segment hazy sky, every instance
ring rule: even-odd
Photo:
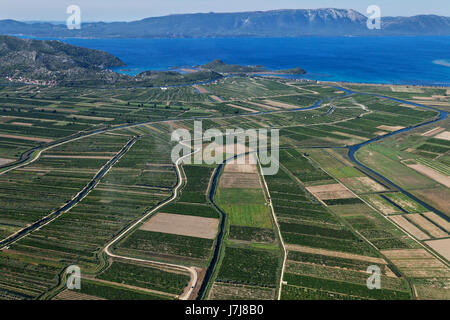
[[[165,15],[175,13],[210,12],[226,12],[283,9],[320,8],[330,7],[339,8],[351,8],[366,14],[367,7],[372,4],[381,6],[383,16],[409,16],[419,14],[436,14],[450,16],[450,7],[449,0],[0,0],[0,19],[65,21],[67,17],[66,10],[67,6],[74,4],[80,6],[82,13],[82,21],[125,21],[136,20],[148,17]]]

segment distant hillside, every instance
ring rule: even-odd
[[[56,81],[73,79],[77,80],[85,78],[96,78],[98,79],[111,77],[115,77],[113,72],[105,70],[107,68],[123,66],[125,65],[120,59],[107,53],[102,51],[83,48],[70,45],[57,41],[46,41],[26,39],[22,39],[6,36],[0,36],[0,76],[16,79],[23,78],[34,80]]]
[[[305,70],[299,67],[290,69],[282,70],[268,70],[263,66],[247,66],[228,64],[221,60],[217,59],[209,63],[197,67],[202,70],[206,70],[222,74],[250,74],[259,73],[282,74],[289,74],[293,75],[306,74]]]
[[[219,73],[212,71],[201,71],[184,74],[172,71],[147,71],[133,77],[108,70],[108,68],[126,66],[121,60],[114,56],[102,51],[83,48],[63,43],[59,41],[52,41],[23,39],[7,36],[0,36],[0,80],[9,82],[22,83],[30,83],[50,85],[81,86],[115,85],[124,87],[141,86],[150,87],[192,83],[217,80],[222,77]]]
[[[24,23],[12,20],[0,20],[0,34],[46,37],[148,38],[177,38],[190,37],[194,38],[217,37],[288,37],[311,36],[390,35],[450,35],[450,18],[433,15],[422,15],[411,17],[382,17],[382,30],[369,30],[366,26],[367,17],[356,11],[348,9],[300,9],[298,10],[280,10],[260,12],[182,14],[148,18],[139,21],[104,23],[103,22],[82,24],[81,30],[68,30],[65,25],[57,25],[49,23]]]
[[[208,70],[220,73],[244,73],[261,72],[265,70],[265,68],[260,66],[246,66],[227,64],[225,63],[221,60],[217,59],[207,64],[200,66],[201,69]]]
[[[137,75],[133,78],[135,82],[140,82],[141,85],[150,86],[161,86],[183,84],[190,83],[194,83],[218,80],[223,77],[219,73],[211,71],[201,71],[183,74],[178,72],[172,71],[146,71]]]

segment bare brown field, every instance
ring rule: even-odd
[[[238,299],[249,300],[273,300],[275,295],[275,290],[273,289],[256,287],[233,284],[219,283],[215,282],[212,287],[209,295],[208,300],[234,300]]]
[[[379,192],[386,191],[386,188],[372,179],[368,177],[357,177],[355,178],[344,178],[340,179],[344,184],[357,193],[375,192]]]
[[[221,177],[220,182],[220,188],[244,188],[257,189],[261,187],[261,185],[256,164],[256,160],[254,156],[248,154],[233,160],[225,165],[224,172]]]
[[[18,122],[13,122],[10,124],[21,126],[23,126],[30,127],[34,125],[32,123]]]
[[[368,140],[366,138],[359,136],[343,132],[339,131],[334,131],[331,133],[336,134],[350,138],[356,139],[362,141]]]
[[[428,232],[432,237],[437,238],[442,238],[447,237],[450,235],[449,234],[443,231],[421,215],[419,214],[410,214],[412,215],[407,215],[408,220],[409,219],[424,230]]]
[[[308,274],[308,272],[305,273],[304,270],[310,266],[320,267],[321,271],[325,274],[330,274],[331,278],[335,278],[334,273],[339,270],[344,271],[349,270],[345,267],[339,266],[331,266],[320,264],[308,262],[304,262],[289,260],[287,260],[286,268],[286,272],[291,273],[298,274]],[[392,278],[398,278],[386,264],[384,264],[383,269],[385,276]],[[352,272],[359,272],[367,275],[367,267],[362,267],[358,270],[352,270]],[[377,265],[381,265],[378,262]],[[370,262],[366,262],[369,264]]]
[[[298,245],[286,244],[286,248],[291,251],[295,251],[314,254],[318,254],[328,256],[342,258],[364,261],[381,264],[388,264],[384,259],[380,258],[366,256],[348,253],[344,252],[334,251],[323,249],[314,248]]]
[[[329,192],[324,192],[316,193],[315,195],[321,200],[326,200],[345,199],[356,198],[354,194],[351,192],[347,190],[343,191]]]
[[[450,199],[450,189],[442,186],[437,188],[416,190],[413,192],[418,194],[425,199],[425,201],[431,202],[436,208],[445,214],[450,217],[450,207],[448,204],[448,199]]]
[[[383,130],[392,132],[400,130],[406,128],[402,126],[394,126],[380,125],[382,126],[378,126],[377,128]]]
[[[446,266],[440,261],[436,259],[402,259],[396,260],[394,259],[392,260],[398,267],[403,268],[441,268]]]
[[[189,131],[190,129],[190,128],[186,126],[182,123],[181,123],[178,121],[170,121],[172,122],[168,122],[167,125],[168,125],[173,129],[185,129]]]
[[[398,276],[392,271],[390,267],[386,266],[385,268],[386,276],[394,278],[398,278]]]
[[[435,128],[430,130],[422,134],[422,136],[429,137],[430,137],[439,133],[445,130],[445,128],[437,127]]]
[[[242,110],[249,112],[250,112],[254,113],[258,111],[252,109],[237,105],[233,104],[227,104],[227,106],[231,106],[230,107]]]
[[[257,174],[250,173],[224,172],[221,177],[219,184],[220,188],[234,188],[253,189],[257,189],[261,188],[260,180]]]
[[[316,197],[321,200],[344,199],[355,198],[355,195],[340,184],[326,184],[328,185],[310,186],[305,188]]]
[[[417,238],[417,239],[422,240],[429,239],[430,237],[419,229],[405,218],[401,215],[397,215],[395,216],[390,216],[390,219],[399,225],[410,234]]]
[[[151,130],[156,132],[159,133],[164,134],[164,132],[155,127],[148,124],[144,124],[143,127],[144,127]]]
[[[79,292],[66,289],[54,297],[53,300],[73,300],[77,301],[86,300],[105,300],[105,299],[98,297],[85,294]]]
[[[192,86],[200,92],[198,93],[205,94],[206,94],[210,92],[205,88],[199,85],[194,85]]]
[[[165,233],[209,239],[214,239],[218,231],[219,220],[212,218],[206,218],[194,216],[162,213],[158,213],[142,225],[139,229],[141,230]]]
[[[416,100],[420,100],[427,101],[434,100],[435,98],[435,96],[428,97],[418,96],[413,96],[412,99]]]
[[[420,104],[435,106],[446,106],[450,105],[450,103],[449,102],[439,101],[435,100],[435,98],[428,98],[427,100],[427,97],[421,97],[421,99],[420,100],[414,99],[416,100],[409,100],[409,101]]]
[[[390,259],[429,259],[434,257],[428,252],[424,249],[400,249],[398,250],[382,250],[381,253],[386,256]]]
[[[432,95],[431,98],[440,100],[443,99],[445,99],[443,100],[450,98],[444,95]]]
[[[345,187],[340,184],[329,184],[325,185],[313,186],[307,187],[307,190],[312,193],[331,192],[335,192],[344,191],[348,190]]]
[[[280,110],[280,108],[275,107],[259,103],[249,101],[245,101],[246,103],[256,106],[266,109],[271,110]]]
[[[380,136],[386,135],[388,133],[384,131],[378,131],[374,133],[377,135]]]
[[[445,230],[450,233],[450,223],[433,212],[428,212],[423,214],[425,216],[432,221],[441,227]]]
[[[218,102],[223,102],[223,100],[219,97],[215,95],[210,95],[210,98]]]
[[[443,268],[431,268],[421,269],[415,268],[412,268],[408,269],[404,269],[403,272],[404,272],[406,276],[414,278],[437,278],[450,277],[450,273],[449,269]]]
[[[430,246],[432,248],[442,256],[449,261],[450,261],[450,239],[439,239],[441,240],[436,240],[426,241],[426,244]]]
[[[444,175],[424,165],[420,164],[414,164],[412,165],[406,165],[410,168],[411,168],[420,173],[449,188],[450,188],[450,177]]]
[[[264,128],[268,127],[267,126],[267,124],[261,121],[260,121],[254,117],[248,116],[246,116],[245,119],[257,125],[257,127]]]
[[[320,139],[322,139],[331,143],[335,144],[339,144],[352,145],[357,143],[360,142],[352,138],[345,139],[340,139],[329,137],[324,137]]]
[[[231,144],[226,144],[220,145],[215,142],[212,143],[206,143],[203,145],[204,149],[203,156],[203,160],[206,161],[210,160],[217,156],[220,158],[220,162],[233,155],[248,152],[254,150],[244,145],[239,143]],[[225,171],[231,166],[238,165],[243,167],[243,168],[247,165],[254,165],[257,163],[256,158],[252,155],[245,155],[247,156],[242,156],[237,159],[233,159],[227,162],[225,167]],[[224,155],[228,155],[225,159]]]
[[[436,136],[435,137],[435,138],[445,140],[450,141],[450,131],[446,131],[441,133]]]
[[[285,109],[296,109],[300,107],[298,106],[297,106],[285,103],[280,102],[267,99],[262,101],[264,102],[264,103],[274,107],[279,107]]]
[[[255,174],[258,172],[256,164],[256,162],[252,156],[251,158],[247,156],[244,160],[245,160],[245,164],[242,164],[236,161],[234,162],[227,163],[224,169],[225,174],[226,173],[251,173]]]
[[[13,135],[5,134],[0,134],[0,139],[1,137],[6,138],[10,138],[14,139],[32,141],[41,142],[45,142],[47,143],[55,141],[51,139],[50,139],[34,137],[24,136]]]
[[[450,270],[447,266],[424,249],[402,249],[400,250],[382,250],[381,253],[387,257],[407,275],[407,276],[420,278],[437,277],[446,277],[450,276]]]
[[[4,165],[15,161],[16,160],[4,158],[0,158],[0,165]]]

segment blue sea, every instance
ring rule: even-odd
[[[303,77],[310,79],[328,81],[339,81],[375,83],[440,85],[450,86],[450,37],[318,37],[316,38],[235,38],[205,39],[61,39],[68,43],[80,46],[107,51],[123,60],[128,66],[115,71],[131,74],[135,74],[147,70],[168,70],[174,67],[190,67],[207,63],[215,59],[220,59],[230,64],[253,65],[262,65],[271,70],[302,67],[309,73]]]

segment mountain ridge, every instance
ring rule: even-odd
[[[410,17],[382,17],[382,30],[369,30],[366,25],[367,17],[356,10],[348,9],[322,8],[324,9],[285,9],[266,11],[257,11],[218,13],[207,13],[175,14],[158,17],[151,17],[129,22],[95,22],[83,23],[81,30],[68,30],[65,25],[48,23],[28,23],[11,20],[0,20],[0,34],[32,36],[39,37],[68,37],[111,38],[201,38],[224,37],[290,37],[313,36],[380,36],[425,35],[450,35],[450,18],[436,15],[418,15]]]

